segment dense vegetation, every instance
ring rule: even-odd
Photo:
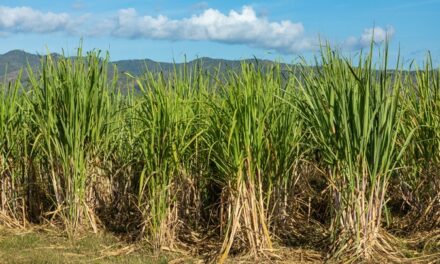
[[[311,248],[324,252],[323,257],[331,262],[398,262],[406,260],[413,262],[429,262],[439,257],[440,235],[440,73],[428,58],[422,68],[413,65],[414,74],[405,74],[399,63],[389,72],[387,50],[360,55],[353,61],[328,48],[323,48],[313,69],[304,63],[283,71],[279,65],[263,65],[243,62],[240,71],[206,71],[199,65],[177,68],[166,76],[159,72],[147,72],[139,77],[128,76],[129,92],[120,92],[117,69],[108,69],[107,59],[92,51],[83,57],[80,50],[75,58],[44,56],[37,71],[28,66],[26,83],[18,79],[0,84],[0,223],[10,227],[49,222],[58,225],[72,238],[81,232],[103,228],[133,239],[146,239],[155,248],[191,249],[194,254],[204,254],[214,261],[223,262],[231,255],[248,253],[257,258],[276,257],[275,249],[280,246]],[[409,238],[423,231],[424,239]]]

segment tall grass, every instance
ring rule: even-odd
[[[26,145],[22,143],[26,133],[26,126],[22,123],[25,119],[25,106],[24,97],[20,95],[21,89],[21,71],[14,82],[7,82],[5,76],[5,81],[0,84],[0,176],[0,213],[14,217],[18,216],[27,217],[23,213],[24,203],[23,195],[25,191],[24,187],[20,181],[25,173],[22,166],[25,166],[26,154]]]
[[[94,161],[99,161],[106,152],[100,152],[109,132],[108,125],[110,121],[111,109],[110,93],[113,89],[107,79],[107,60],[101,62],[100,57],[94,51],[83,57],[80,48],[76,58],[72,59],[63,57],[55,58],[48,56],[43,60],[40,73],[35,75],[29,70],[29,78],[32,92],[29,97],[30,103],[30,121],[34,136],[33,151],[35,166],[50,185],[50,196],[53,200],[52,213],[61,217],[69,233],[73,233],[85,220],[89,219],[92,225],[95,225],[91,211],[86,202],[86,185],[89,179],[89,173]]]
[[[404,120],[404,133],[408,134],[411,130],[415,131],[410,147],[405,158],[402,162],[403,166],[408,166],[407,171],[401,175],[400,189],[402,193],[402,198],[409,207],[412,214],[417,215],[418,221],[415,222],[410,220],[409,228],[413,229],[422,228],[431,228],[440,226],[440,216],[438,212],[440,209],[440,180],[439,176],[440,148],[440,74],[439,69],[435,69],[430,54],[428,54],[425,65],[422,69],[415,65],[413,74],[405,79],[402,108],[407,116]]]
[[[203,135],[210,149],[210,159],[215,167],[213,178],[221,191],[220,196],[220,227],[221,233],[224,238],[220,253],[219,262],[223,262],[229,253],[233,244],[240,238],[253,255],[257,256],[264,251],[272,249],[272,237],[270,233],[271,202],[276,186],[281,185],[286,189],[294,173],[293,169],[297,156],[297,145],[300,137],[298,133],[298,123],[295,113],[285,108],[282,99],[289,96],[283,87],[280,67],[271,68],[264,72],[259,66],[243,64],[240,73],[231,73],[225,78],[226,82],[208,104],[210,108],[209,124],[208,131]]]
[[[28,222],[61,224],[70,237],[86,230],[104,228],[134,238],[143,238],[156,249],[188,250],[217,262],[225,262],[230,255],[248,254],[257,260],[264,258],[276,259],[279,246],[311,247],[322,252],[330,262],[422,261],[418,254],[424,246],[416,247],[393,235],[422,228],[426,231],[438,230],[440,139],[439,98],[440,73],[429,60],[414,72],[404,71],[399,63],[392,70],[388,70],[388,48],[377,54],[373,46],[367,54],[361,53],[355,62],[324,46],[314,66],[243,62],[240,69],[205,71],[202,65],[175,67],[171,73],[147,71],[145,75],[118,79],[117,68],[109,70],[108,57],[96,51],[83,55],[80,48],[76,57],[44,56],[37,70],[28,67],[26,79],[0,83],[0,223],[18,227]],[[419,258],[408,258],[408,252]]]
[[[180,184],[193,179],[190,173],[190,166],[192,157],[191,153],[195,148],[196,140],[203,131],[201,128],[196,127],[197,115],[196,109],[200,95],[205,89],[203,80],[199,79],[197,68],[191,69],[193,73],[186,73],[186,66],[183,73],[175,69],[173,74],[166,79],[162,74],[156,76],[150,72],[146,74],[145,79],[137,81],[142,97],[136,110],[140,130],[134,148],[139,151],[140,157],[138,161],[142,166],[142,171],[135,181],[138,186],[138,205],[146,221],[144,228],[148,238],[152,239],[157,247],[172,245],[176,238],[175,234],[179,219],[179,208],[181,201],[177,201],[179,194],[182,190]]]
[[[402,118],[398,110],[399,94],[402,88],[398,69],[393,81],[387,71],[387,49],[385,49],[382,67],[377,71],[373,64],[373,55],[371,51],[364,58],[361,54],[356,67],[352,62],[342,57],[328,48],[322,52],[321,62],[316,74],[303,75],[304,83],[301,87],[303,117],[311,130],[317,148],[321,154],[326,166],[328,181],[332,194],[332,220],[331,224],[333,247],[332,257],[343,260],[346,256],[371,260],[376,251],[381,251],[386,242],[382,242],[381,231],[382,212],[385,204],[385,197],[392,171],[396,169],[397,161],[408,143],[407,139],[401,149],[396,148]]]

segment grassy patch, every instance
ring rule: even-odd
[[[57,263],[119,263],[135,264],[140,263],[144,264],[187,263],[205,263],[209,258],[205,259],[201,259],[186,255],[161,251],[157,254],[147,248],[149,247],[140,243],[136,244],[129,244],[109,233],[103,232],[96,234],[89,233],[70,240],[61,230],[47,229],[31,230],[19,229],[7,229],[0,226],[0,255],[1,263],[9,264],[18,263],[30,263],[37,264],[48,263],[52,264]],[[322,263],[322,253],[311,250],[299,249],[280,247],[277,246],[273,253],[259,260],[258,263]],[[255,263],[255,259],[249,255],[231,257],[226,263]]]
[[[0,257],[3,263],[98,263],[168,263],[168,261],[176,258],[177,256],[156,255],[150,251],[135,245],[128,245],[112,235],[107,233],[89,234],[72,239],[68,239],[64,235],[52,230],[29,231],[0,229]]]

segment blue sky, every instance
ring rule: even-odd
[[[73,53],[82,38],[84,49],[96,48],[110,51],[112,60],[139,58],[148,58],[160,61],[182,61],[185,56],[189,59],[206,56],[218,58],[235,59],[254,57],[292,61],[299,55],[309,57],[315,53],[320,39],[325,40],[347,52],[355,52],[368,45],[368,41],[372,38],[379,44],[387,38],[391,39],[391,55],[395,57],[399,48],[404,59],[422,59],[428,49],[432,52],[434,60],[439,64],[440,58],[440,31],[439,26],[440,0],[392,0],[384,1],[374,0],[366,1],[282,0],[260,1],[163,1],[139,0],[111,1],[105,0],[37,1],[21,0],[2,0],[0,6],[0,54],[13,49],[20,49],[35,53],[45,53],[47,48],[53,52],[60,52],[62,48],[68,53]]]

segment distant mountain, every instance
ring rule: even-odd
[[[1,55],[0,56],[0,72],[1,76],[7,75],[8,80],[15,79],[21,69],[26,69],[28,64],[34,69],[38,68],[40,64],[40,60],[45,56],[33,54],[20,50],[13,50]],[[148,59],[139,59],[135,60],[120,60],[111,62],[112,65],[116,65],[119,73],[127,72],[134,76],[138,76],[142,74],[147,70],[155,72],[161,71],[165,73],[171,73],[175,68],[179,69],[183,67],[184,63],[176,63],[158,62]],[[195,64],[202,66],[204,70],[211,71],[218,70],[222,71],[226,69],[239,69],[242,62],[252,63],[256,63],[256,60],[252,59],[239,61],[240,60],[232,60],[216,59],[205,57],[188,62],[187,65],[190,69],[195,66]],[[262,60],[257,63],[267,65],[275,63],[268,60]],[[50,56],[57,57],[61,55],[54,53]]]
[[[146,70],[154,72],[158,72],[161,71],[165,73],[169,73],[176,69],[181,69],[185,63],[189,70],[193,68],[197,65],[202,67],[204,71],[213,72],[218,70],[223,71],[227,69],[238,70],[243,62],[248,63],[256,63],[258,62],[254,59],[240,60],[233,60],[215,59],[207,57],[203,57],[184,63],[177,63],[157,62],[149,59],[141,60],[125,60],[115,61],[111,63],[116,65],[119,72],[128,72],[136,76],[143,74]],[[261,64],[267,65],[274,64],[274,61],[264,60],[259,60],[258,63]]]
[[[38,66],[40,62],[40,56],[32,54],[30,54],[20,50],[12,50],[0,56],[0,73],[2,77],[6,74],[8,79],[15,78],[13,77],[17,76],[20,69],[27,67],[28,63],[34,68]]]

